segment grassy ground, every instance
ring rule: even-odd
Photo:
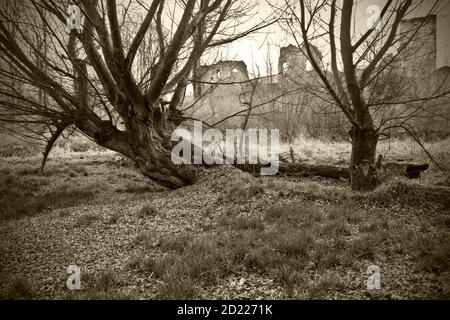
[[[433,166],[416,181],[399,177],[390,177],[376,191],[366,194],[351,192],[347,182],[312,178],[297,180],[282,178],[259,179],[226,166],[205,170],[198,184],[174,191],[168,191],[151,183],[130,164],[112,153],[81,144],[71,145],[61,144],[55,149],[44,173],[38,173],[39,157],[2,153],[0,172],[0,297],[18,299],[22,298],[113,299],[139,298],[160,299],[191,298],[344,299],[397,299],[450,298],[450,190],[448,178]],[[299,157],[313,162],[346,163],[349,153],[349,145],[300,139],[292,146]],[[423,152],[410,142],[395,141],[390,144],[382,143],[379,149],[389,159],[427,161]],[[427,145],[444,168],[448,168],[450,157],[449,140]],[[81,290],[69,291],[66,286],[67,267],[73,263],[81,267]],[[367,290],[368,266],[379,265],[381,274],[381,290]]]

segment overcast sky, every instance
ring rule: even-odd
[[[272,26],[266,32],[242,39],[231,44],[221,51],[221,59],[242,60],[247,64],[249,72],[254,74],[258,73],[257,66],[261,75],[266,74],[266,60],[272,61],[273,68],[273,72],[277,73],[277,64],[279,53],[279,48],[290,43],[295,44],[291,37],[278,26]],[[450,1],[445,0],[438,11],[437,18],[437,68],[444,66],[450,66]],[[367,12],[369,6],[376,5],[382,8],[386,0],[360,0],[356,2],[356,6],[354,21],[357,32],[363,33],[367,28],[367,22],[372,13]],[[408,16],[407,18],[419,17],[427,14],[434,0],[425,0],[424,4],[417,10]],[[271,10],[267,4],[260,4],[258,16],[263,16]]]

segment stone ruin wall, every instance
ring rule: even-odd
[[[209,90],[210,92],[212,86],[216,86],[218,88],[213,88],[215,92],[215,90],[220,88],[220,85],[215,85],[212,83],[228,83],[248,81],[249,77],[246,64],[242,61],[220,61],[212,65],[206,66],[201,66],[197,71],[198,82],[194,84],[194,92],[198,98],[199,97]]]

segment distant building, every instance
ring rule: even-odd
[[[201,98],[195,111],[199,118],[206,119],[213,123],[238,112],[239,116],[230,118],[224,126],[229,127],[240,126],[247,112],[241,112],[248,107],[256,108],[250,112],[264,117],[274,117],[273,110],[282,110],[287,118],[293,109],[301,111],[303,119],[293,121],[302,121],[310,127],[308,134],[331,134],[346,135],[345,125],[347,122],[344,116],[335,110],[331,110],[332,106],[325,106],[322,100],[312,93],[321,82],[313,68],[304,45],[300,48],[291,44],[280,49],[278,64],[278,74],[260,78],[250,79],[246,64],[242,61],[220,61],[211,65],[204,65],[196,70],[196,83],[194,80],[194,98]],[[379,85],[382,90],[391,90],[392,95],[403,95],[426,94],[443,83],[445,87],[450,88],[450,67],[436,69],[436,15],[432,16],[401,20],[398,32],[398,49],[402,49],[399,53],[391,52],[384,56],[378,67],[381,71],[386,73],[385,86]],[[416,120],[418,130],[432,130],[426,127],[431,126],[438,130],[442,129],[438,121],[425,120],[420,123]],[[310,48],[315,62],[323,68],[322,54],[316,46],[311,45]],[[336,81],[330,70],[325,70],[325,76],[332,82]],[[364,67],[356,68],[357,77],[361,76]],[[391,86],[389,80],[397,84],[400,78],[404,85]],[[337,128],[326,132],[325,128]],[[448,119],[443,125],[448,125]]]
[[[209,90],[213,86],[219,86],[214,83],[225,83],[242,82],[248,80],[249,78],[248,72],[246,64],[242,61],[228,61],[220,61],[212,65],[203,65],[198,68],[197,73],[197,77],[198,77],[194,83],[194,94],[196,97],[202,95]]]
[[[194,95],[194,101],[200,98],[192,115],[203,119],[208,119],[211,123],[248,107],[259,106],[252,113],[264,112],[292,102],[302,100],[303,94],[295,91],[296,81],[299,77],[305,80],[316,76],[305,53],[305,48],[301,49],[292,45],[280,49],[279,66],[279,72],[277,76],[271,75],[250,80],[246,64],[242,61],[220,61],[211,65],[204,65],[196,70],[196,78],[193,83]],[[246,113],[241,113],[239,117],[230,119],[224,126],[229,127],[240,126]],[[315,46],[311,46],[316,62],[320,64],[322,59],[321,53]]]
[[[399,43],[399,49],[405,48],[399,53],[399,58],[401,71],[410,78],[418,78],[432,74],[436,69],[436,15],[431,15],[429,16],[403,20],[400,22],[398,34],[400,40]]]
[[[295,78],[306,74],[304,73],[313,70],[311,62],[307,56],[307,52],[305,47],[300,48],[291,44],[287,46],[280,49],[279,64],[278,62],[279,77],[280,81],[279,82],[288,80],[290,78]],[[312,45],[311,44],[310,48],[313,54],[315,61],[320,64],[322,60],[322,55],[318,48]]]

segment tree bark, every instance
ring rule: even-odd
[[[133,134],[129,137],[131,147],[133,154],[133,159],[137,166],[143,174],[163,186],[173,189],[185,186],[195,182],[195,169],[191,166],[181,166],[173,164],[171,157],[171,151],[172,147],[170,138],[175,126],[168,118],[167,114],[159,108],[152,108],[152,112],[134,115],[128,123],[129,128],[128,132]]]
[[[195,183],[196,176],[194,167],[186,165],[174,165],[171,159],[172,142],[170,138],[172,132],[175,128],[176,122],[168,119],[168,112],[164,112],[158,107],[149,108],[142,105],[133,109],[129,107],[129,112],[126,118],[124,115],[126,131],[119,130],[108,121],[103,121],[102,125],[91,126],[86,122],[80,122],[76,124],[79,129],[88,136],[92,138],[99,145],[119,153],[133,161],[142,174],[163,186],[174,189]]]
[[[352,141],[352,147],[350,171],[351,175],[351,186],[353,190],[362,191],[369,191],[375,189],[378,183],[378,177],[376,168],[374,163],[378,138],[378,133],[373,129],[360,129],[356,127],[352,127],[350,134]]]

